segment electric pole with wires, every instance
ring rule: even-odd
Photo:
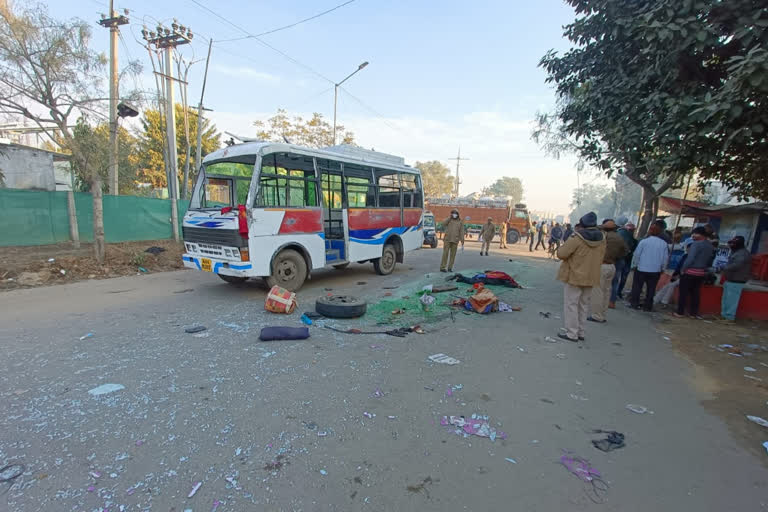
[[[175,121],[174,88],[174,82],[187,83],[173,77],[173,52],[177,46],[190,43],[193,37],[191,29],[180,24],[174,19],[170,29],[161,25],[157,26],[156,31],[142,30],[142,35],[148,45],[152,45],[158,50],[164,50],[164,64],[162,73],[154,72],[165,79],[165,93],[166,126],[168,150],[167,155],[168,175],[168,190],[171,201],[172,215],[172,226],[175,241],[179,241],[178,220],[178,210],[177,201],[179,197],[178,189],[177,152]]]
[[[109,145],[108,184],[109,194],[118,196],[118,133],[117,110],[119,95],[118,72],[118,47],[119,26],[129,24],[128,9],[124,10],[125,15],[116,15],[113,0],[109,1],[109,16],[103,15],[99,23],[103,27],[110,29],[110,51],[109,104]]]
[[[454,189],[454,197],[459,197],[459,187],[461,183],[460,176],[460,162],[462,161],[469,160],[469,158],[461,158],[460,146],[458,149],[458,153],[457,157],[453,158],[449,158],[448,160],[456,160],[456,173]]]

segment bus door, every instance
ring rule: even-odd
[[[340,163],[331,160],[317,159],[317,165],[320,182],[323,213],[323,221],[325,240],[325,261],[327,265],[347,262],[346,233],[343,194],[343,175]]]

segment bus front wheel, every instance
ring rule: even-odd
[[[268,287],[279,286],[290,291],[296,291],[300,289],[307,277],[307,266],[305,261],[301,254],[292,249],[283,249],[274,259],[272,265],[272,274],[265,279]]]
[[[393,272],[396,264],[397,258],[395,247],[391,244],[387,244],[383,247],[382,256],[374,260],[373,261],[375,271],[380,275],[388,275]]]

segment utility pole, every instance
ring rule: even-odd
[[[367,66],[370,62],[366,61],[359,65],[357,69],[351,73],[345,78],[339,82],[334,84],[334,114],[333,118],[332,145],[336,146],[337,120],[337,110],[338,90],[341,85],[347,80]]]
[[[456,173],[454,191],[454,196],[459,198],[459,185],[461,184],[460,177],[460,162],[465,160],[469,160],[469,158],[461,158],[460,148],[459,146],[457,157],[453,158],[449,158],[448,160],[456,160]]]
[[[109,128],[110,138],[109,143],[108,186],[110,195],[118,195],[118,132],[117,107],[119,96],[118,73],[118,46],[119,26],[129,24],[128,9],[124,10],[125,15],[116,15],[113,0],[109,1],[109,17],[103,15],[98,24],[110,29],[110,42],[109,117]]]
[[[164,73],[160,73],[166,81],[166,128],[168,144],[168,159],[169,175],[168,186],[171,202],[172,220],[171,218],[174,240],[179,241],[178,222],[178,211],[177,200],[179,199],[178,192],[177,153],[176,141],[174,91],[174,81],[180,81],[173,76],[173,51],[177,46],[190,43],[193,35],[189,28],[181,25],[174,19],[170,29],[159,24],[154,33],[143,28],[142,35],[146,41],[157,48],[165,51]]]
[[[209,45],[205,68],[200,100],[198,107],[197,141],[196,148],[196,159],[195,163],[197,172],[199,172],[202,162],[202,154],[201,156],[202,147],[203,112],[204,112],[203,102],[205,90],[213,40],[209,40]]]

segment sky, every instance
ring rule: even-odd
[[[254,120],[265,120],[280,108],[305,117],[316,111],[333,121],[333,86],[367,60],[370,64],[340,87],[337,122],[353,132],[359,145],[404,157],[407,163],[437,159],[454,169],[458,149],[468,160],[461,162],[461,194],[479,191],[503,175],[521,178],[528,208],[566,214],[577,179],[574,158],[552,159],[529,138],[534,115],[553,109],[555,96],[537,62],[550,49],[567,50],[561,28],[575,17],[571,8],[561,0],[485,0],[477,2],[446,0],[356,0],[330,13],[288,29],[259,37],[233,40],[279,28],[337,6],[344,0],[212,0],[116,0],[115,9],[129,8],[131,24],[121,27],[120,61],[139,60],[145,69],[137,79],[127,78],[121,82],[121,90],[137,88],[156,89],[151,66],[140,32],[144,23],[151,29],[161,22],[169,26],[174,17],[195,33],[192,44],[179,47],[180,56],[194,63],[189,70],[189,102],[198,103],[209,38],[214,40],[204,104],[219,131],[255,137]],[[108,0],[78,0],[74,2],[48,1],[50,15],[61,18],[77,17],[93,21],[93,48],[108,52],[108,31],[95,23],[108,9]],[[581,174],[582,183],[596,178]]]

